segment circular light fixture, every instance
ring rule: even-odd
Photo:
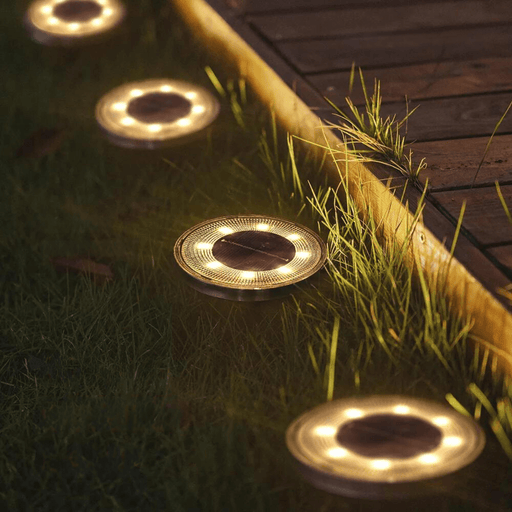
[[[114,144],[124,147],[154,149],[186,141],[190,137],[210,125],[216,118],[220,110],[220,103],[211,93],[202,87],[178,80],[162,79],[152,79],[123,85],[114,89],[101,98],[96,107],[96,120]]]
[[[214,296],[236,300],[267,300],[290,292],[293,285],[310,277],[322,267],[326,258],[326,246],[317,234],[305,227],[286,220],[258,215],[246,215],[244,216],[227,216],[206,221],[193,227],[180,236],[174,247],[174,254],[176,261],[189,278],[192,286],[202,292]]]
[[[289,450],[298,463],[303,476],[318,488],[342,495],[372,499],[397,498],[428,492],[428,487],[423,484],[463,468],[475,460],[483,450],[486,436],[476,422],[444,405],[429,401],[399,396],[376,396],[335,400],[318,406],[303,414],[290,425],[286,433],[286,442]]]
[[[125,17],[125,9],[119,0],[36,0],[29,7],[25,15],[25,24],[34,40],[44,44],[68,45],[98,36],[118,26]]]

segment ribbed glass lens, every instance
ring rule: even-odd
[[[371,396],[373,397],[338,400],[323,404],[305,413],[293,422],[287,430],[287,445],[293,456],[321,480],[322,475],[355,482],[393,483],[412,482],[441,476],[457,470],[471,463],[482,452],[485,442],[483,431],[471,418],[463,416],[447,406],[428,401],[399,396]]]
[[[120,145],[128,145],[152,148],[162,146],[171,141],[177,141],[202,130],[212,123],[219,113],[220,105],[216,98],[204,88],[182,81],[166,79],[156,79],[125,84],[111,91],[101,98],[96,107],[96,119],[100,126],[112,137],[115,144],[118,137]]]
[[[319,237],[309,229],[285,220],[260,216],[231,216],[211,220],[198,225],[190,229],[179,238],[175,246],[175,256],[182,269],[192,276],[209,284],[233,288],[252,290],[270,289],[289,285],[307,278],[320,269],[326,259],[325,246]]]

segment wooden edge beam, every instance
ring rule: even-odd
[[[414,269],[417,262],[430,283],[439,282],[440,275],[445,276],[448,285],[445,289],[453,314],[471,315],[474,321],[470,337],[491,353],[490,360],[512,377],[512,316],[507,303],[498,291],[510,282],[485,256],[464,237],[459,237],[453,259],[449,251],[455,232],[454,226],[428,201],[424,203],[419,217],[415,219],[414,213],[421,199],[421,193],[412,187],[404,185],[404,180],[389,170],[352,161],[340,167],[350,193],[363,211],[369,210],[378,224],[382,226],[384,238],[399,244],[409,242],[408,262]],[[221,5],[214,8],[205,0],[173,0],[175,6],[189,26],[214,54],[222,55],[252,87],[263,104],[274,111],[278,122],[290,133],[313,143],[333,148],[344,154],[344,145],[331,130],[322,128],[323,123],[286,83],[253,48],[257,48],[272,64],[278,63],[281,74],[291,84],[301,79],[289,66],[266,48],[251,30]],[[341,173],[333,159],[326,160],[328,172],[339,181]],[[316,99],[324,100],[314,91],[308,90],[308,96],[319,107]],[[389,186],[392,181],[400,183],[399,187]],[[488,289],[481,284],[486,283]]]

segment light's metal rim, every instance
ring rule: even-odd
[[[327,257],[326,245],[317,233],[304,226],[281,218],[254,214],[225,216],[207,220],[195,225],[187,230],[178,238],[174,246],[174,257],[181,269],[191,278],[199,284],[212,287],[217,290],[218,294],[204,291],[210,295],[223,296],[222,290],[236,291],[258,301],[257,295],[273,292],[282,291],[288,293],[294,285],[309,278],[323,267]],[[316,252],[313,259],[314,263],[307,268],[303,268],[294,278],[292,269],[288,272],[288,265],[275,270],[265,271],[246,272],[225,267],[233,274],[235,283],[223,281],[216,277],[216,270],[223,267],[213,256],[211,249],[214,243],[225,235],[240,231],[262,230],[268,232],[273,232],[282,236],[285,228],[289,229],[287,239],[296,247],[296,254],[291,263],[306,258],[306,241],[311,242],[307,247],[311,253]],[[195,270],[190,264],[190,251],[198,245],[205,255],[203,271]],[[272,282],[268,279],[277,275],[280,279]],[[259,277],[266,278],[264,282],[258,282]],[[204,242],[201,241],[203,231],[205,235]],[[212,232],[207,229],[211,227],[215,228]],[[200,239],[195,241],[194,235]],[[302,261],[301,267],[306,267]],[[211,264],[211,269],[205,266]],[[267,298],[274,296],[270,294]]]
[[[375,395],[364,398],[341,399],[322,404],[306,412],[291,423],[286,432],[286,443],[289,451],[298,463],[305,477],[315,486],[341,494],[356,496],[370,492],[381,493],[404,484],[414,484],[448,475],[472,463],[481,453],[485,445],[485,434],[479,425],[471,418],[462,415],[444,404],[396,395]],[[372,414],[409,414],[428,422],[440,430],[443,436],[440,445],[431,451],[416,457],[400,459],[373,459],[356,454],[338,444],[335,438],[339,428],[345,423]]]
[[[36,0],[28,7],[24,17],[24,23],[32,39],[37,42],[50,45],[55,44],[67,45],[99,36],[119,26],[126,16],[126,10],[120,0],[88,0],[94,2],[102,8],[102,14],[85,22],[67,22],[52,15],[53,8],[58,4],[66,2],[66,0]]]
[[[220,111],[220,104],[213,94],[203,87],[181,80],[160,78],[127,83],[113,89],[107,93],[98,101],[95,111],[96,120],[111,142],[121,147],[151,149],[156,149],[184,142],[209,126],[217,117]],[[127,113],[128,103],[134,98],[157,92],[174,93],[182,96],[191,103],[191,113],[170,123],[160,123],[150,124],[139,121]]]

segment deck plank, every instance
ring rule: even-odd
[[[512,99],[512,93],[499,93],[497,94],[427,100],[420,102],[409,102],[409,111],[419,105],[418,109],[409,117],[407,129],[407,142],[418,142],[460,138],[487,137],[491,135],[497,123],[505,111]],[[407,111],[405,102],[385,104],[381,106],[381,117],[385,118],[394,116],[398,119],[404,118]],[[327,123],[331,122],[337,124],[341,121],[334,113],[331,107],[316,109],[316,113]],[[496,134],[508,134],[512,132],[512,115],[508,115],[503,121]],[[349,109],[343,108],[344,112]]]
[[[239,6],[249,13],[271,12],[276,10],[281,11],[303,9],[319,9],[332,7],[343,8],[347,8],[356,7],[362,5],[400,5],[416,3],[438,3],[448,0],[313,0],[224,0],[227,5],[234,7]],[[467,0],[457,0],[463,2]]]
[[[463,3],[457,2],[392,6],[384,5],[351,9],[334,9],[306,12],[294,12],[247,17],[247,21],[253,24],[271,41],[300,40],[322,37],[323,38],[341,37],[367,34],[421,31],[427,29],[467,26],[483,24],[503,23],[512,22],[512,11],[509,0],[495,0],[490,3],[485,0],[469,0]]]
[[[472,183],[480,162],[484,155],[489,137],[416,143],[411,146],[416,161],[425,158],[429,166],[420,175],[420,180],[424,185],[427,179],[433,190],[460,187],[469,187]],[[492,142],[486,157],[479,171],[475,184],[492,186],[496,180],[501,183],[512,183],[512,135],[495,136]]]
[[[512,99],[512,93],[496,93],[498,94],[427,100],[420,102],[410,102],[409,110],[419,105],[418,109],[409,117],[407,139],[411,141],[422,141],[469,137],[486,136],[491,135],[496,125]],[[399,119],[406,115],[405,101],[399,104],[386,104],[382,106],[381,112],[383,117],[391,116],[396,113]],[[512,132],[512,116],[507,116],[502,123],[497,133],[503,133]]]
[[[393,102],[402,101],[406,96],[410,99],[418,99],[474,94],[486,92],[498,92],[512,89],[512,57],[503,58],[488,58],[466,61],[431,62],[424,64],[405,66],[363,71],[366,87],[372,90],[375,79],[380,80],[382,97],[384,102]],[[343,105],[349,92],[350,71],[307,76],[311,84],[318,89],[320,93],[338,105]],[[350,96],[352,101],[357,105],[364,103],[364,97],[358,76],[357,75]]]
[[[512,57],[512,29],[508,26],[498,26],[496,27],[476,27],[465,29],[453,29],[417,34],[397,34],[357,37],[342,39],[308,40],[277,43],[277,48],[290,63],[301,73],[316,73],[349,70],[354,62],[356,66],[385,68],[385,67],[454,60],[469,60],[493,57]]]
[[[487,250],[490,254],[496,258],[501,264],[508,268],[512,268],[512,245],[505,245],[491,248]]]
[[[498,196],[495,187],[487,187],[461,190],[438,192],[433,194],[436,200],[457,220],[464,200],[466,201],[466,208],[462,224],[476,239],[482,245],[494,244],[508,242],[512,243],[512,229]],[[506,202],[512,208],[512,185],[500,187]]]

